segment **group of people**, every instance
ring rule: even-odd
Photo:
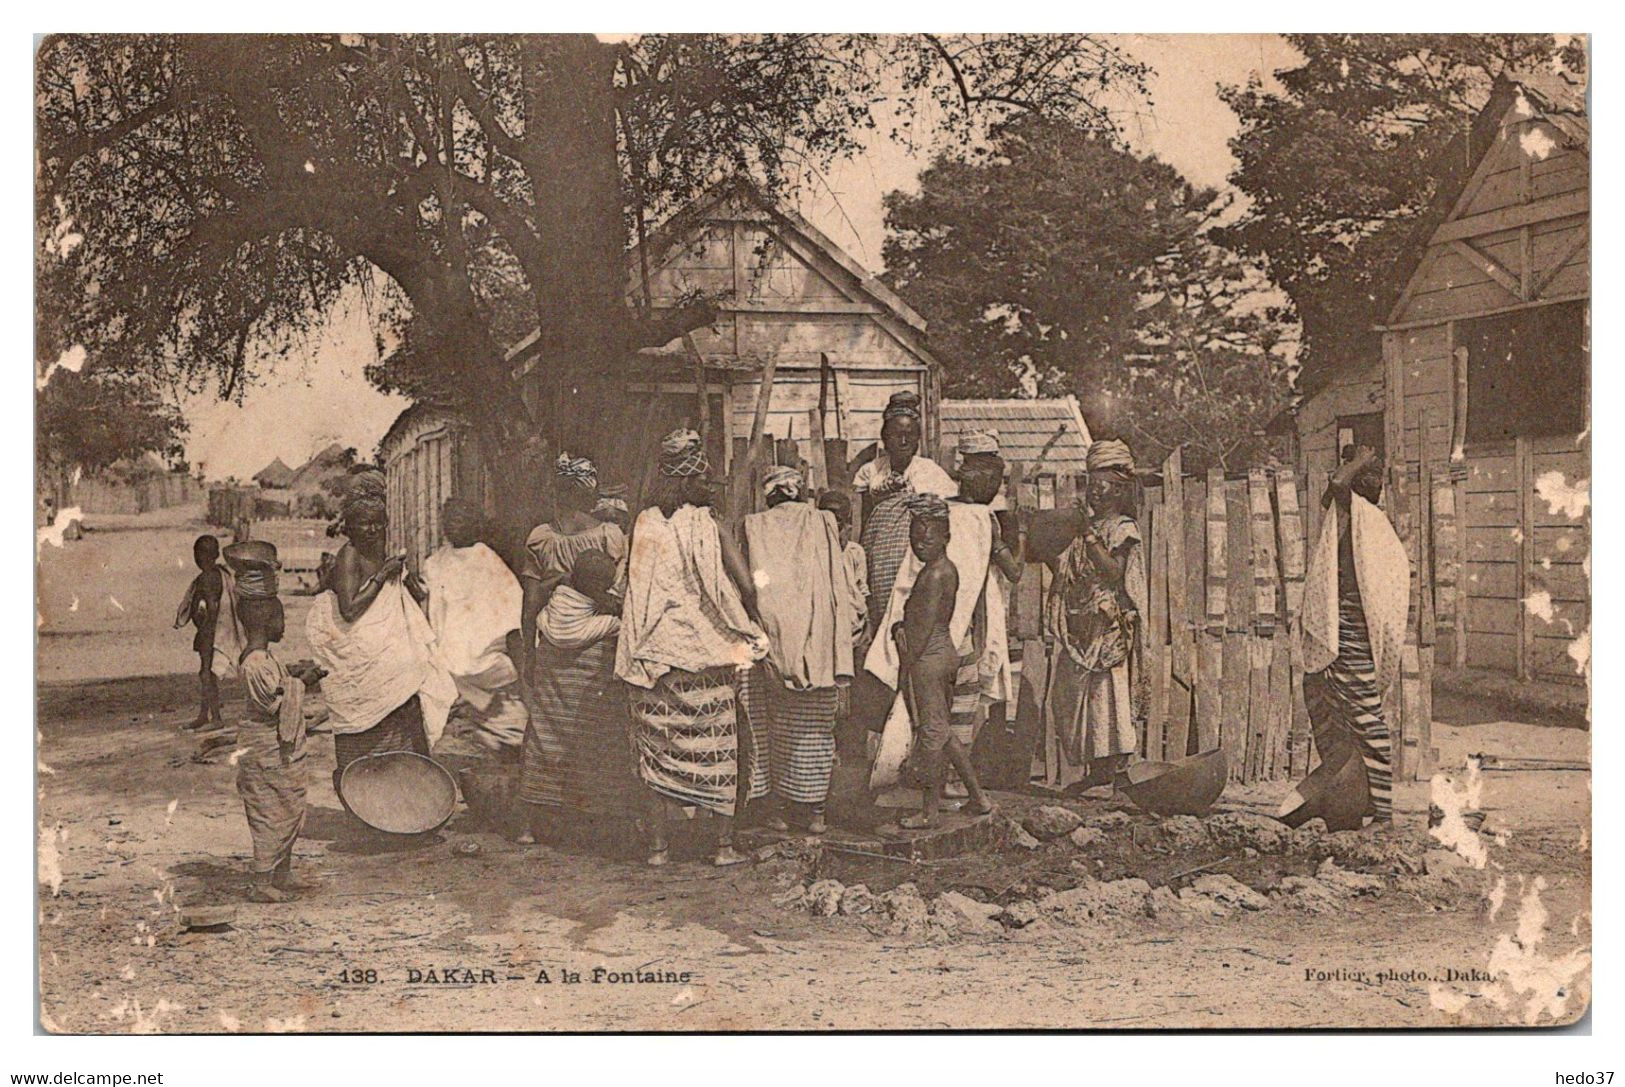
[[[920,399],[904,391],[887,403],[879,444],[847,492],[813,493],[795,466],[773,466],[762,475],[760,508],[729,530],[711,511],[715,480],[700,435],[682,428],[663,439],[650,493],[631,524],[623,492],[602,489],[592,460],[561,453],[554,468],[553,516],[528,534],[518,573],[482,540],[481,509],[455,497],[441,511],[445,542],[415,570],[387,551],[383,474],[369,468],[350,477],[338,525],[347,541],[328,570],[306,626],[317,669],[294,676],[270,652],[282,631],[274,548],[254,541],[227,546],[222,569],[199,541],[199,574],[176,621],[195,621],[204,677],[201,721],[219,720],[213,629],[232,629],[228,665],[242,673],[247,702],[238,733],[238,784],[254,840],[254,896],[276,901],[296,890],[289,864],[303,814],[303,683],[319,679],[335,739],[335,789],[354,760],[391,750],[430,754],[451,716],[470,723],[487,750],[517,763],[517,794],[531,815],[520,841],[533,841],[573,815],[640,824],[650,865],[667,863],[670,808],[705,809],[716,818],[715,864],[739,864],[734,821],[746,814],[778,830],[823,833],[836,763],[865,767],[880,733],[903,713],[911,735],[899,781],[918,790],[919,808],[898,821],[906,829],[932,826],[946,800],[975,816],[993,812],[969,752],[989,705],[1013,700],[1005,621],[1010,591],[1021,575],[1026,534],[1001,494],[1006,469],[994,432],[963,434],[953,474],[920,455]],[[1054,573],[1044,619],[1051,657],[1043,700],[1047,783],[1063,790],[1111,783],[1134,755],[1147,689],[1139,658],[1148,588],[1131,453],[1122,441],[1096,440],[1088,452],[1088,494],[1067,544],[1046,558]],[[1385,731],[1369,696],[1388,641],[1386,612],[1374,644],[1358,601],[1360,590],[1392,600],[1360,571],[1377,529],[1368,518],[1369,458],[1333,479],[1332,618],[1305,608],[1318,666],[1310,700],[1322,759],[1365,769],[1374,816],[1389,814]],[[855,497],[862,511],[861,540],[851,539]],[[1319,795],[1314,779],[1300,787],[1305,807]]]

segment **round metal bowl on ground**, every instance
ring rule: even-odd
[[[450,773],[433,760],[415,753],[402,751],[382,753],[359,758],[347,766],[340,780],[341,798],[349,810],[369,826],[385,832],[399,834],[420,834],[436,830],[449,819],[455,808],[457,793],[455,781]]]
[[[1147,761],[1131,765],[1117,789],[1139,808],[1157,815],[1187,815],[1200,816],[1206,814],[1222,793],[1227,779],[1227,761],[1222,748],[1170,763]]]

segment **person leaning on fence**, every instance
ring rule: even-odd
[[[1305,673],[1304,690],[1319,764],[1283,802],[1280,818],[1293,828],[1320,816],[1331,830],[1357,829],[1368,816],[1374,825],[1392,822],[1392,746],[1382,696],[1397,678],[1409,602],[1409,556],[1387,516],[1378,508],[1383,482],[1381,463],[1371,448],[1345,448],[1342,467],[1331,479],[1321,502],[1328,510],[1307,567],[1299,627],[1299,647]]]
[[[1147,580],[1140,529],[1134,519],[1134,463],[1128,446],[1119,440],[1096,440],[1087,453],[1087,502],[1078,508],[1078,534],[1054,562],[1054,579],[1045,610],[1045,637],[1052,644],[1049,687],[1044,707],[1046,783],[1055,788],[1087,787],[1109,783],[1131,758],[1138,744],[1138,720],[1145,714],[1146,688],[1140,659],[1142,618],[1147,610]]]

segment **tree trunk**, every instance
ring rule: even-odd
[[[630,314],[626,299],[626,234],[613,98],[616,50],[589,36],[561,35],[529,40],[531,72],[527,73],[526,139],[537,151],[526,164],[537,193],[547,195],[536,202],[537,241],[545,276],[534,285],[541,334],[538,344],[540,362],[528,379],[536,383],[539,427],[557,445],[577,444],[592,431],[592,422],[569,408],[592,385],[621,375]]]

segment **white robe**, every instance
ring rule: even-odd
[[[326,590],[315,598],[307,620],[307,634],[315,660],[329,673],[322,679],[322,691],[335,735],[365,732],[415,695],[420,696],[426,734],[431,748],[444,731],[449,710],[458,693],[451,676],[437,656],[434,633],[422,611],[398,578],[386,582],[371,605],[354,623],[346,623],[339,612],[335,593]]]

